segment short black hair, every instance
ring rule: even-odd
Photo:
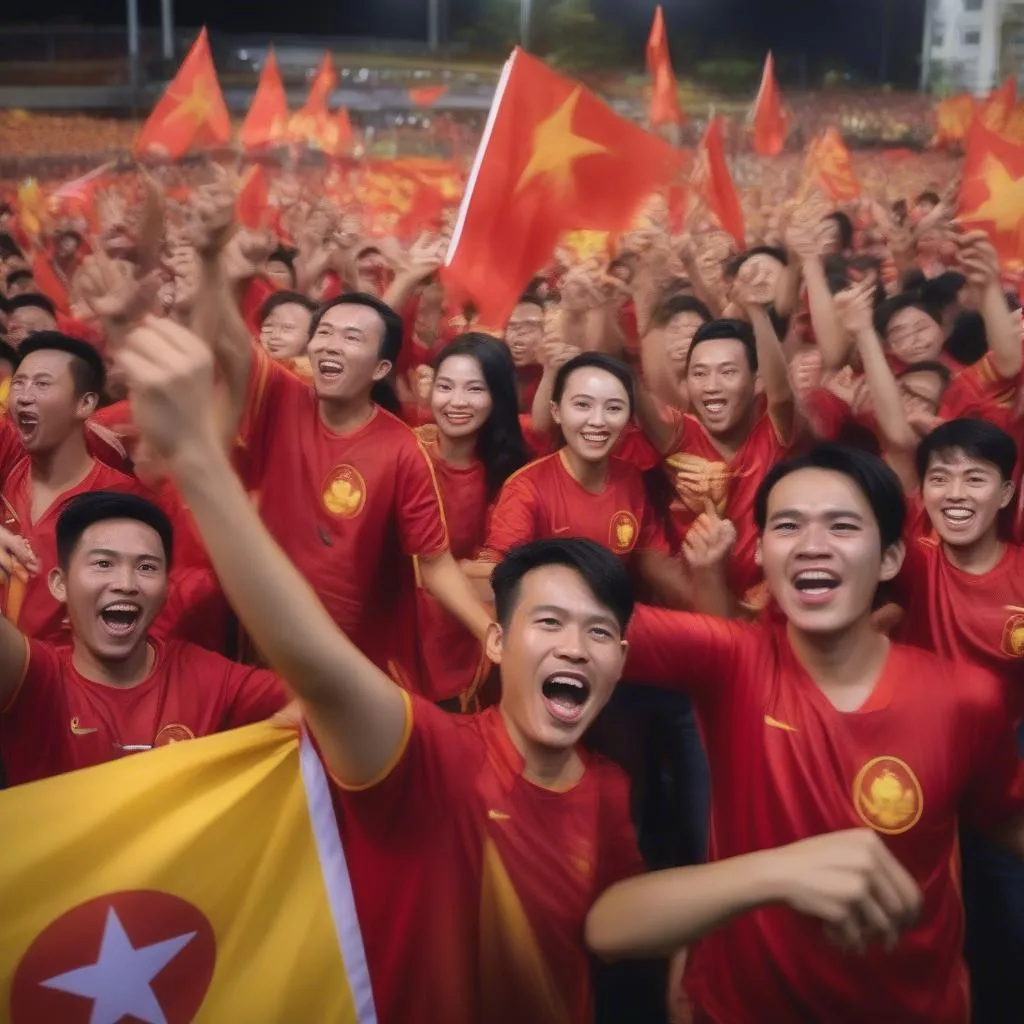
[[[540,295],[533,291],[528,291],[519,296],[516,301],[516,305],[525,304],[535,305],[544,311],[545,307],[545,301]]]
[[[310,327],[310,339],[314,335],[323,317],[329,310],[342,305],[355,305],[367,307],[375,311],[384,323],[379,354],[380,359],[396,364],[402,345],[404,328],[402,319],[391,307],[375,296],[361,292],[350,292],[341,295],[321,305],[313,317]]]
[[[656,327],[663,327],[669,324],[674,317],[683,313],[693,313],[700,317],[704,323],[710,322],[714,317],[707,305],[693,295],[685,294],[673,294],[661,302],[655,309],[651,317],[651,326]]]
[[[894,471],[878,457],[856,448],[838,444],[820,444],[812,448],[805,454],[779,462],[764,477],[755,496],[754,517],[759,532],[763,534],[767,521],[767,510],[770,493],[781,480],[795,472],[807,469],[823,469],[841,474],[852,480],[868,501],[878,525],[882,552],[901,539],[906,513],[906,505],[902,487]]]
[[[75,549],[86,529],[97,522],[119,519],[136,520],[150,527],[160,536],[168,569],[171,563],[173,548],[173,527],[167,514],[156,504],[140,496],[131,493],[108,491],[91,491],[73,497],[62,506],[56,525],[57,557],[59,566],[66,570]]]
[[[627,570],[622,560],[605,547],[589,539],[577,538],[548,538],[527,543],[511,549],[491,573],[491,584],[494,595],[497,622],[507,629],[518,603],[522,579],[531,571],[548,566],[566,566],[579,574],[599,603],[610,610],[624,634],[634,609],[633,587]]]
[[[5,287],[10,288],[12,284],[16,284],[20,281],[29,280],[34,280],[34,273],[28,268],[21,267],[12,271],[5,277]]]
[[[1004,481],[1012,480],[1017,460],[1018,449],[1015,441],[1009,434],[984,419],[962,418],[948,421],[936,428],[923,438],[917,447],[915,460],[918,475],[921,480],[925,479],[932,456],[953,451],[962,451],[968,458],[995,465]]]
[[[283,264],[288,269],[291,282],[293,288],[297,285],[297,276],[294,261],[295,260],[294,253],[282,247],[277,247],[267,258],[266,263],[278,262]]]
[[[937,323],[941,325],[941,313],[935,306],[925,301],[920,294],[914,291],[906,291],[885,300],[875,310],[873,318],[875,328],[880,337],[884,340],[891,321],[897,314],[908,308],[916,309],[926,314]]]
[[[853,245],[854,235],[853,223],[848,215],[841,211],[836,211],[825,216],[822,220],[834,220],[838,229],[841,248],[843,251],[851,249]]]
[[[958,299],[960,291],[968,284],[965,275],[956,271],[946,271],[941,274],[925,281],[921,288],[921,296],[927,304],[941,310],[955,303]]]
[[[56,320],[56,308],[53,302],[46,296],[37,292],[27,292],[17,296],[9,298],[9,312],[22,308],[37,308],[46,312]]]
[[[765,245],[759,245],[751,248],[729,258],[724,265],[723,274],[726,280],[731,280],[736,277],[743,264],[752,257],[759,255],[765,255],[774,259],[784,266],[788,265],[788,256],[784,249]]]
[[[634,409],[634,390],[632,373],[623,361],[600,352],[584,351],[571,358],[557,370],[552,388],[552,401],[557,404],[561,402],[569,376],[576,370],[589,367],[602,370],[612,375],[622,384],[626,391],[630,416]]]
[[[0,339],[0,361],[7,361],[13,368],[17,368],[21,358],[19,353],[14,347],[4,340]]]
[[[18,349],[20,362],[32,353],[43,350],[53,350],[65,352],[73,357],[70,366],[70,371],[75,387],[76,398],[88,393],[102,395],[106,379],[106,373],[103,361],[95,347],[86,342],[57,331],[41,331],[30,334]]]
[[[746,353],[751,371],[757,373],[758,361],[755,341],[752,327],[743,320],[728,318],[718,318],[704,324],[695,332],[687,357],[687,372],[692,360],[694,351],[701,342],[716,340],[735,340],[741,343]]]
[[[979,361],[988,351],[987,331],[983,316],[977,310],[966,310],[959,313],[954,320],[952,328],[944,344],[944,350],[963,366],[969,366]]]
[[[298,305],[307,310],[312,315],[316,313],[319,307],[317,303],[302,293],[293,291],[278,291],[268,297],[261,306],[258,315],[260,325],[274,310],[283,305],[293,304]]]

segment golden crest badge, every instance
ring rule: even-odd
[[[901,759],[891,756],[880,756],[869,761],[859,771],[853,786],[853,800],[860,818],[871,828],[886,835],[897,835],[907,832],[919,821],[923,811],[923,795],[920,783],[910,766]]]
[[[612,517],[610,525],[609,545],[616,554],[624,554],[632,550],[638,535],[638,524],[636,518],[631,512],[623,510],[615,513]]]
[[[366,490],[365,482],[358,470],[349,465],[342,465],[332,471],[325,482],[322,492],[323,507],[332,515],[341,518],[353,518],[361,512],[365,504]]]
[[[1010,615],[1004,626],[1000,646],[1002,653],[1013,658],[1024,658],[1024,614],[1019,614]]]

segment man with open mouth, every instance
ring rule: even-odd
[[[576,745],[612,693],[626,659],[623,635],[634,605],[628,574],[619,557],[590,540],[551,538],[513,550],[492,574],[496,621],[487,629],[486,652],[501,667],[501,704],[477,715],[452,716],[397,686],[341,631],[261,522],[219,441],[212,416],[212,359],[208,346],[181,326],[160,322],[132,330],[118,357],[128,378],[137,425],[167,464],[189,507],[240,619],[298,697],[306,720],[330,773],[369,967],[377,1018],[383,1024],[551,1024],[591,1020],[589,959],[581,937],[586,911],[603,888],[642,869],[629,815],[627,782],[620,770],[581,751]]]
[[[136,495],[98,491],[79,495],[63,506],[56,524],[57,565],[44,582],[67,611],[72,630],[71,647],[60,647],[26,636],[5,617],[0,617],[0,756],[7,785],[16,785],[101,763],[135,752],[263,720],[282,708],[286,700],[284,688],[273,673],[244,666],[187,642],[155,639],[149,631],[166,598],[172,555],[172,524],[160,507]],[[20,538],[12,538],[22,558],[31,559]]]
[[[588,936],[596,950],[607,955],[649,955],[700,940],[691,952],[684,983],[702,1023],[757,1024],[766,1021],[898,1021],[902,1024],[960,1024],[969,1019],[967,976],[963,958],[963,910],[952,864],[960,819],[1019,857],[1024,856],[1024,773],[998,678],[966,661],[946,661],[931,652],[890,642],[871,621],[878,586],[896,577],[904,557],[902,487],[894,472],[874,456],[843,446],[823,445],[768,472],[754,505],[766,582],[779,612],[754,625],[659,609],[639,608],[630,630],[630,674],[691,694],[706,743],[713,782],[709,868],[681,869],[622,885],[594,909]],[[749,860],[760,852],[806,841],[795,857]],[[831,846],[832,862],[819,861],[823,845]]]

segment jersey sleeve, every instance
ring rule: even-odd
[[[15,466],[25,454],[24,450],[17,433],[12,425],[8,416],[4,415],[0,419],[0,488],[6,483],[8,477]]]
[[[903,538],[905,551],[904,559],[899,572],[889,588],[889,592],[898,603],[905,605],[912,594],[920,594],[929,584],[929,558],[937,546],[937,542],[929,533],[929,520],[919,494],[908,498]]]
[[[404,555],[430,558],[448,550],[449,545],[447,529],[437,481],[431,461],[421,444],[412,437],[399,458],[396,501],[396,510],[400,542]]]
[[[740,665],[743,653],[754,640],[755,627],[711,616],[669,610],[646,605],[637,605],[627,631],[629,646],[624,678],[698,696],[705,690],[717,689],[733,680]]]
[[[1021,373],[1009,379],[1001,376],[993,363],[990,353],[986,353],[978,362],[961,371],[943,396],[942,416],[949,419],[971,417],[986,419],[1005,429],[1008,418],[1012,412],[1021,383]]]
[[[54,718],[57,714],[57,694],[60,689],[62,676],[59,653],[53,645],[38,640],[23,638],[26,645],[26,658],[21,677],[15,689],[0,710],[0,715],[26,722],[26,728],[35,729],[41,721]]]
[[[965,670],[957,685],[967,700],[957,722],[962,727],[960,756],[969,768],[968,785],[961,804],[961,813],[968,822],[981,832],[992,832],[1013,819],[1024,815],[1024,770],[1002,684],[996,677],[985,672]]]
[[[538,538],[538,497],[532,483],[520,473],[506,481],[491,513],[485,545],[481,553],[483,559],[496,562],[501,560],[510,549]]]
[[[282,680],[269,670],[253,668],[222,659],[225,663],[225,682],[227,702],[225,723],[228,728],[235,728],[263,721],[282,709],[288,701],[288,695]]]

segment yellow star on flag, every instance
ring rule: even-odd
[[[994,222],[997,231],[1012,231],[1017,229],[1024,217],[1024,178],[1012,178],[1004,164],[989,153],[985,158],[977,177],[984,182],[989,192],[989,197],[974,211],[966,215],[972,220]]]
[[[208,120],[213,111],[213,104],[210,97],[210,83],[203,76],[197,76],[192,85],[188,94],[181,96],[174,93],[169,94],[178,101],[178,106],[165,118],[164,124],[170,124],[188,115],[194,115],[196,126]]]
[[[521,192],[531,181],[542,175],[550,175],[557,189],[563,194],[571,190],[573,182],[572,166],[579,157],[609,152],[606,147],[590,139],[574,134],[572,127],[573,116],[582,91],[578,85],[562,104],[534,130],[531,157],[517,184],[516,193]]]

